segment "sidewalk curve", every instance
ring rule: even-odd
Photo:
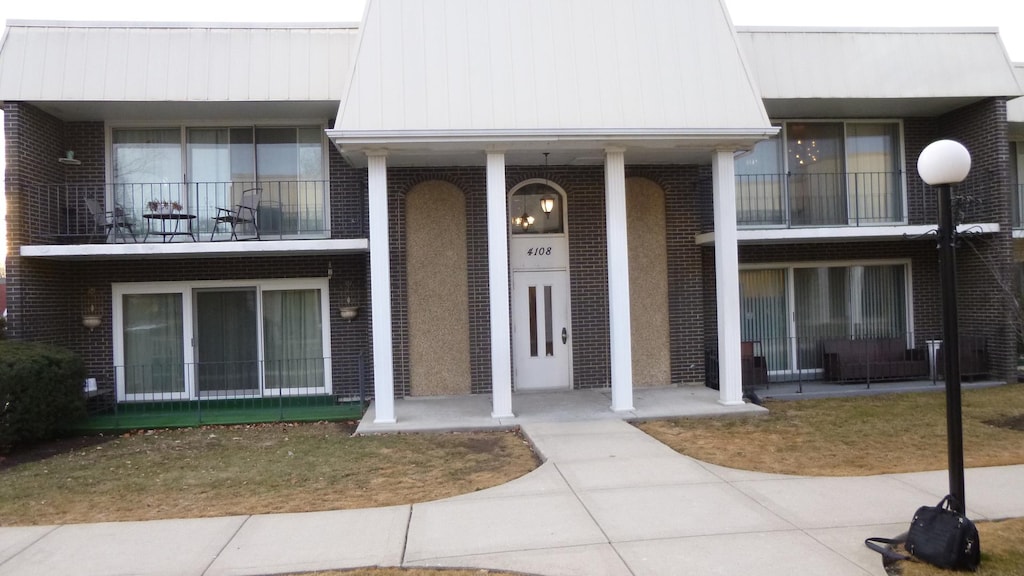
[[[734,470],[684,457],[620,419],[523,424],[521,428],[545,461],[538,469],[516,480],[494,488],[439,501],[374,509],[216,518],[13,528],[0,528],[0,575],[75,574],[80,576],[147,575],[259,575],[379,565],[489,568],[552,576],[647,576],[677,574],[811,574],[884,576],[879,556],[862,546],[867,536],[893,536],[905,530],[916,507],[937,502],[945,493],[946,471],[837,478],[783,476]],[[1024,516],[1024,465],[967,470],[970,516],[977,520]]]

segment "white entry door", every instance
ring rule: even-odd
[[[568,300],[568,272],[563,270],[553,271],[519,271],[513,273],[513,325],[514,377],[516,390],[570,389],[570,359],[571,341]]]

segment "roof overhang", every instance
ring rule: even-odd
[[[942,115],[968,105],[981,101],[983,97],[940,97],[936,98],[811,98],[765,99],[764,104],[769,116],[774,119],[787,118],[882,118],[905,117],[929,117]]]
[[[213,121],[219,122],[232,121],[253,121],[258,119],[262,122],[289,121],[312,121],[325,122],[331,119],[337,111],[337,101],[267,101],[263,102],[229,101],[188,102],[182,101],[24,101],[64,121],[166,122]]]
[[[776,134],[778,127],[759,127],[750,129],[710,130],[666,129],[657,131],[624,129],[618,130],[475,131],[469,130],[448,131],[438,130],[412,131],[359,131],[327,130],[328,135],[348,161],[357,166],[365,166],[367,153],[385,151],[388,156],[388,164],[394,166],[442,166],[483,165],[485,152],[498,151],[506,153],[506,163],[520,165],[550,163],[556,165],[598,165],[604,163],[604,151],[610,148],[624,148],[627,162],[633,164],[683,164],[708,162],[714,150],[748,150],[758,142]],[[546,159],[543,153],[551,153]]]

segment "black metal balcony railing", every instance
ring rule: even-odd
[[[737,222],[738,226],[755,227],[859,226],[900,223],[904,221],[902,179],[901,172],[852,173],[736,175]]]
[[[255,188],[260,189],[260,201],[255,215],[260,238],[264,240],[365,237],[364,195],[360,191],[343,189],[340,183],[325,181],[260,181],[242,182],[96,184],[57,184],[31,186],[20,226],[28,233],[30,244],[79,244],[184,241],[206,242],[231,239],[231,226],[223,223],[214,229],[219,209],[237,210],[244,191]],[[238,238],[255,238],[255,227],[246,223],[237,225]]]

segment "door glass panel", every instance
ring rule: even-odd
[[[529,306],[529,322],[530,344],[530,357],[538,357],[537,327],[538,329],[537,314],[537,295],[535,286],[530,286],[528,290]]]
[[[847,203],[842,179],[843,137],[843,123],[792,123],[787,126],[789,185],[791,200],[791,216],[793,225],[814,225],[847,224]]]
[[[186,201],[181,164],[181,134],[179,128],[167,129],[119,129],[112,132],[113,201],[133,220],[140,223],[148,201],[178,202],[184,206]]]
[[[195,295],[197,384],[199,394],[215,396],[253,395],[259,392],[258,343],[256,304],[256,289],[210,290],[197,291]]]
[[[294,234],[326,230],[324,200],[322,130],[316,127],[288,128],[256,128],[256,147],[257,169],[260,185],[263,190],[259,215],[262,234]]]
[[[188,133],[188,164],[191,184],[190,193],[194,207],[191,212],[197,215],[197,230],[201,233],[211,231],[217,207],[234,207],[241,199],[242,191],[255,186],[255,153],[252,128],[234,128],[190,129]]]
[[[902,220],[902,210],[897,168],[896,137],[896,124],[850,123],[846,125],[847,169],[847,187],[850,209],[850,219],[856,223],[892,222]]]
[[[545,315],[545,339],[546,347],[545,351],[547,356],[554,356],[553,328],[552,305],[552,287],[549,285],[544,287]]]
[[[324,383],[323,333],[320,290],[315,290],[263,291],[263,318],[266,389],[299,388],[322,388]]]
[[[185,392],[183,342],[182,303],[181,293],[166,294],[146,294],[124,295],[122,300],[124,353],[125,393],[129,395],[146,395],[181,394]]]
[[[756,144],[753,150],[746,154],[740,156],[735,160],[736,182],[737,225],[768,225],[785,223],[783,192],[781,146],[781,138],[777,136]]]

